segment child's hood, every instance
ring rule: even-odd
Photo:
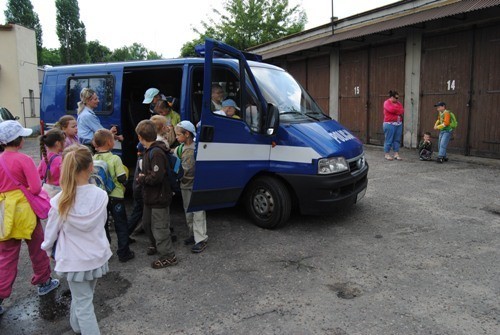
[[[67,217],[64,221],[65,224],[69,224],[73,226],[77,229],[86,232],[93,230],[97,224],[103,223],[98,218],[107,216],[107,211],[108,197],[107,193],[96,186],[88,183],[88,185],[78,186],[77,192],[74,204],[68,213]],[[59,200],[62,193],[60,191],[50,202],[52,207],[58,209]]]
[[[154,141],[150,146],[147,151],[152,150],[154,148],[159,148],[163,150],[164,152],[168,154],[170,151],[169,149],[164,142],[160,141]]]

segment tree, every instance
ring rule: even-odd
[[[85,26],[80,19],[78,1],[76,0],[56,0],[55,2],[57,11],[56,18],[56,31],[61,46],[60,49],[61,59],[64,64],[69,64],[86,63],[88,59]]]
[[[129,46],[124,46],[120,48],[113,50],[113,51],[109,58],[110,61],[124,61],[134,60],[157,59],[161,59],[162,55],[157,53],[153,51],[150,51],[141,44],[136,42]]]
[[[39,63],[39,64],[55,66],[58,65],[62,65],[61,60],[60,53],[59,49],[52,49],[42,48],[41,59],[41,63]]]
[[[97,39],[96,41],[92,41],[88,42],[87,47],[87,49],[89,57],[89,62],[91,63],[95,63],[104,62],[108,61],[112,53],[110,49],[105,46],[100,44],[100,43]]]
[[[184,44],[181,50],[181,55],[186,56],[194,54],[194,47],[195,43],[207,36],[221,41],[241,50],[277,39],[288,35],[302,31],[307,21],[307,17],[305,13],[298,5],[290,8],[288,0],[226,0],[223,5],[224,13],[216,9],[212,9],[217,19],[210,18],[208,22],[204,21],[201,23],[204,31],[202,32],[195,28],[194,31],[199,34],[199,38]]]
[[[38,64],[42,65],[42,29],[40,24],[38,15],[34,12],[33,7],[30,0],[9,0],[7,4],[7,8],[4,12],[5,17],[7,22],[21,25],[27,28],[33,29],[35,30],[36,38],[37,60]]]

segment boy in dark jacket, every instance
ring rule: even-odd
[[[420,142],[418,146],[419,158],[420,160],[424,160],[428,161],[432,160],[432,155],[433,151],[432,150],[431,133],[429,132],[425,132],[423,138]]]
[[[142,162],[142,173],[139,174],[137,181],[143,185],[143,199],[144,203],[143,220],[144,227],[151,226],[151,232],[156,242],[156,247],[159,258],[151,264],[152,268],[158,269],[177,264],[177,261],[170,236],[169,217],[169,208],[172,198],[172,192],[168,178],[169,168],[167,156],[169,151],[165,144],[160,141],[156,141],[157,136],[155,124],[149,120],[143,120],[137,125],[136,130],[140,143],[146,148]]]

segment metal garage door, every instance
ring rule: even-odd
[[[395,90],[399,93],[400,101],[404,105],[405,64],[405,44],[401,43],[388,45],[373,47],[370,51],[369,100],[369,136],[368,143],[374,144],[383,145],[384,141],[383,126],[383,103],[388,97],[389,90]]]
[[[500,26],[494,26],[477,30],[475,45],[473,76],[473,96],[470,120],[469,147],[471,156],[472,155],[500,158],[500,75]],[[467,127],[466,120],[458,116],[460,131]]]
[[[423,132],[430,131],[435,139],[435,151],[437,147],[437,138],[440,132],[432,129],[438,115],[433,105],[440,100],[446,102],[448,108],[454,112],[459,122],[459,126],[452,137],[448,149],[465,154],[466,143],[469,90],[471,80],[472,48],[472,31],[463,31],[455,33],[428,37],[424,37],[422,48],[421,83],[421,92],[419,138],[422,136]]]
[[[341,51],[340,56],[339,83],[339,121],[364,143],[367,141],[367,118],[368,88],[368,49],[353,51]]]

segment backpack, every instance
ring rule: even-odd
[[[89,181],[90,183],[95,185],[104,190],[109,194],[113,191],[116,186],[109,172],[108,165],[105,161],[101,160],[93,160],[94,167],[93,171],[90,176]]]
[[[167,172],[169,183],[173,192],[180,192],[180,180],[183,175],[183,171],[180,159],[174,155],[169,152],[166,153],[168,165],[167,166],[168,170]],[[151,161],[153,152],[156,148],[155,147],[150,150],[149,155],[149,160]]]
[[[450,115],[450,123],[449,127],[453,130],[458,127],[458,122],[456,118],[456,117],[453,112],[449,111]]]

